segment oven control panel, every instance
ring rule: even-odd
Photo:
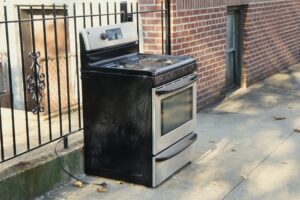
[[[86,50],[94,50],[109,47],[138,41],[138,37],[137,33],[136,24],[132,22],[128,22],[124,23],[112,25],[83,29],[80,33],[81,35],[85,44]]]

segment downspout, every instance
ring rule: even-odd
[[[167,15],[166,18],[166,53],[169,55],[171,55],[171,11],[170,0],[165,0],[165,4],[166,14]]]

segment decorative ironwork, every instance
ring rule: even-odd
[[[32,99],[35,101],[36,105],[32,110],[32,113],[36,115],[37,114],[44,111],[44,109],[41,105],[41,101],[43,96],[42,93],[43,90],[45,90],[45,74],[43,73],[41,73],[41,67],[38,62],[38,58],[40,57],[40,52],[33,52],[29,54],[29,56],[32,60],[31,71],[32,69],[33,74],[28,76],[27,79],[27,89],[32,95]]]

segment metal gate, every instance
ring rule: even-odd
[[[135,21],[141,45],[147,46],[147,26],[155,26],[160,27],[157,45],[161,47],[161,53],[170,53],[170,25],[169,14],[168,10],[169,6],[162,3],[152,10],[139,11],[140,5],[136,3],[124,3],[108,2],[104,4],[99,3],[58,5],[10,6],[2,6],[4,16],[0,16],[0,32],[4,34],[1,40],[0,55],[2,55],[2,67],[0,67],[0,89],[6,87],[0,91],[0,163],[6,161],[64,137],[67,148],[67,135],[82,130],[82,109],[80,71],[80,57],[78,35],[80,29],[89,27],[120,23],[127,21]],[[147,20],[159,19],[160,23],[153,25],[147,25]],[[10,13],[17,13],[16,18]],[[9,95],[4,97],[4,92]]]

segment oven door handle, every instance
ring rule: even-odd
[[[195,74],[191,77],[187,78],[187,80],[183,80],[166,86],[157,90],[156,89],[156,94],[158,95],[162,95],[171,93],[175,92],[192,84],[197,81],[199,77],[198,74]]]
[[[196,141],[198,136],[197,133],[194,133],[189,136],[185,138],[184,139],[173,146],[172,146],[164,152],[162,152],[159,156],[155,158],[156,162],[162,162],[168,160],[177,155],[183,151],[191,145]]]

